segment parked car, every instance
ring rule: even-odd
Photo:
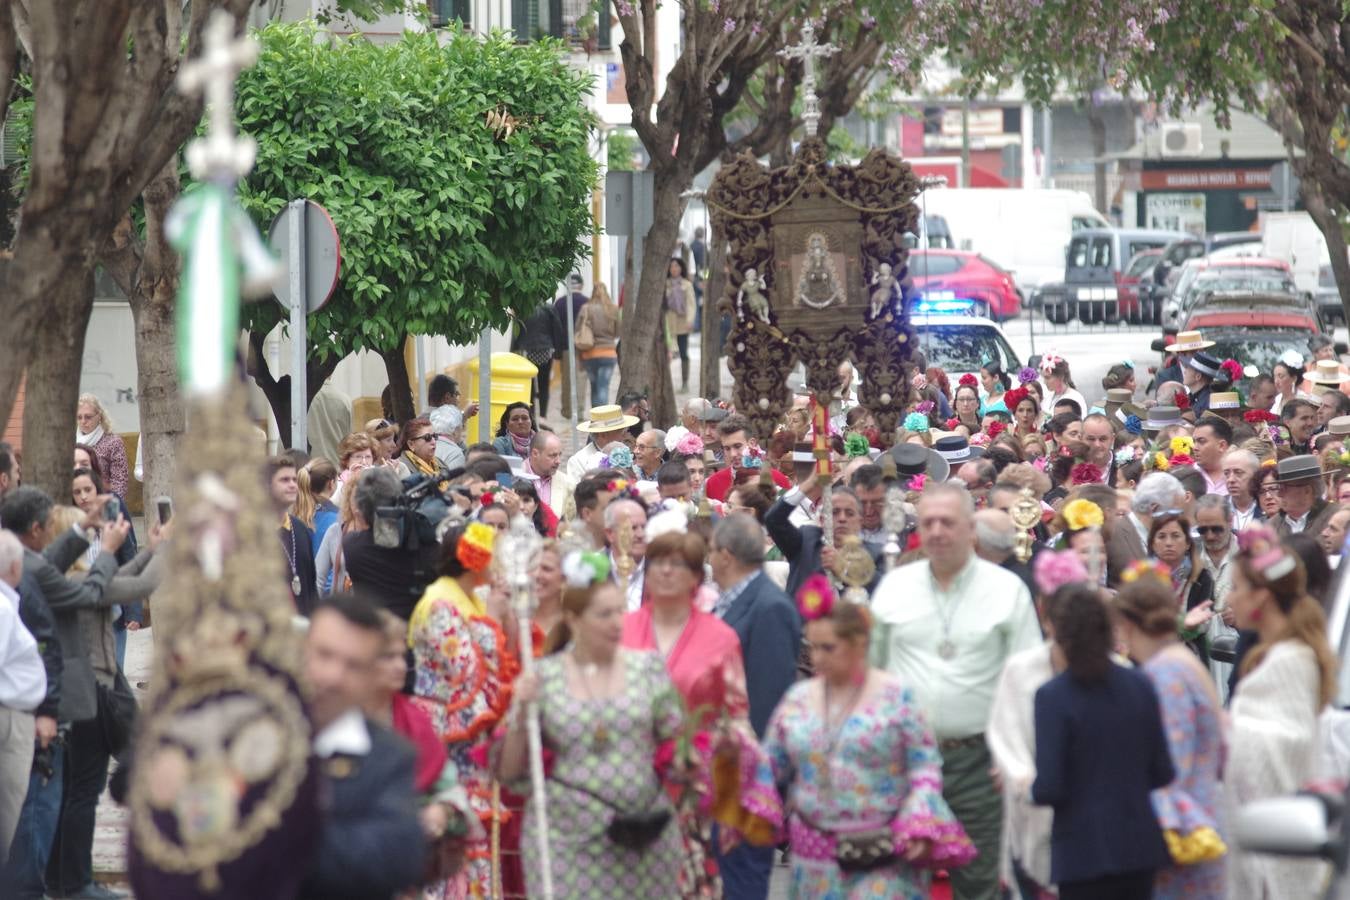
[[[1159,308],[1153,298],[1152,288],[1153,271],[1163,252],[1162,248],[1151,248],[1136,253],[1127,265],[1119,288],[1122,315],[1132,324],[1158,324]]]
[[[1265,326],[1255,327],[1245,325],[1223,326],[1202,326],[1206,340],[1215,341],[1215,346],[1205,351],[1219,359],[1236,359],[1246,366],[1254,366],[1262,372],[1270,372],[1283,354],[1293,349],[1305,359],[1310,355],[1308,340],[1311,333],[1307,328],[1292,328]]]
[[[1021,312],[1022,299],[1011,274],[980,254],[965,251],[929,249],[911,251],[908,262],[908,273],[918,294],[923,298],[941,300],[970,300],[975,313],[999,321],[1014,317]]]
[[[1160,249],[1183,235],[1177,232],[1149,229],[1085,229],[1076,233],[1070,241],[1066,257],[1064,278],[1065,294],[1062,302],[1067,305],[1067,310],[1058,311],[1058,317],[1070,318],[1075,314],[1083,323],[1114,322],[1133,313],[1137,316],[1137,295],[1127,285],[1126,296],[1132,300],[1128,311],[1121,303],[1121,288],[1126,276],[1128,263],[1142,250]]]
[[[1254,232],[1219,232],[1203,238],[1187,237],[1168,245],[1154,269],[1154,282],[1165,295],[1176,282],[1179,268],[1188,260],[1207,256],[1215,251],[1240,245],[1251,245],[1258,248],[1263,236]]]
[[[1209,299],[1190,313],[1182,329],[1186,331],[1241,327],[1257,330],[1264,329],[1293,329],[1311,333],[1330,333],[1318,310],[1301,296],[1284,294],[1268,294],[1237,292],[1210,295]]]
[[[1246,291],[1256,293],[1299,295],[1288,265],[1280,260],[1261,257],[1246,257],[1230,259],[1199,259],[1189,261],[1172,295],[1164,306],[1164,324],[1178,325],[1206,295],[1222,292]]]
[[[997,322],[969,313],[971,307],[958,301],[920,301],[910,310],[910,324],[916,329],[916,345],[924,352],[928,365],[941,367],[954,385],[963,373],[977,374],[986,360],[997,360],[1004,372],[1017,373],[1023,365]]]

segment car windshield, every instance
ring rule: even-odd
[[[1092,235],[1085,235],[1072,238],[1067,255],[1067,268],[1110,268],[1112,264],[1112,240],[1110,236]]]
[[[913,320],[918,332],[919,342],[930,366],[938,366],[948,373],[976,372],[985,360],[999,359],[1004,372],[1017,372],[1022,366],[1008,342],[999,332],[987,325],[950,323],[925,325],[921,315]]]
[[[1231,272],[1210,272],[1198,278],[1193,285],[1193,290],[1199,292],[1248,291],[1270,293],[1292,293],[1296,291],[1296,286],[1287,276],[1277,270],[1240,270]]]
[[[1235,359],[1254,366],[1262,372],[1271,372],[1282,354],[1291,349],[1306,357],[1308,350],[1308,333],[1292,330],[1286,331],[1271,330],[1247,332],[1241,335],[1205,335],[1215,342],[1215,346],[1207,352],[1219,359]]]
[[[1140,277],[1146,272],[1155,267],[1160,258],[1159,254],[1153,253],[1139,253],[1129,263],[1126,273],[1128,277]]]
[[[922,277],[948,275],[954,273],[963,268],[966,262],[965,257],[955,255],[912,252],[909,258],[908,266],[911,277]]]

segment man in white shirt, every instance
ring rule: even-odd
[[[1224,481],[1233,509],[1232,531],[1238,534],[1245,528],[1262,518],[1259,504],[1251,492],[1252,477],[1260,466],[1260,462],[1254,454],[1247,450],[1238,448],[1229,450],[1222,459]]]
[[[20,619],[18,586],[22,577],[24,550],[16,536],[8,531],[0,531],[0,866],[5,862],[28,788],[36,737],[34,711],[46,696],[47,684],[45,668],[36,642]]]
[[[977,557],[974,552],[974,502],[963,485],[943,483],[929,486],[918,503],[918,530],[927,559],[893,569],[878,586],[871,601],[875,622],[872,644],[873,661],[909,686],[934,733],[943,757],[944,797],[979,851],[974,863],[951,871],[954,896],[958,900],[994,900],[998,895],[1003,800],[991,776],[992,761],[984,734],[996,685],[1007,657],[1041,643],[1041,633],[1026,586],[1016,575]]]
[[[577,430],[591,436],[591,440],[570,458],[565,467],[566,476],[574,483],[579,483],[588,471],[598,467],[604,455],[603,448],[614,441],[623,442],[629,436],[628,429],[639,422],[638,416],[625,414],[617,404],[592,407],[589,419],[578,424]]]
[[[641,606],[645,573],[645,555],[647,514],[642,505],[625,497],[618,497],[605,506],[603,516],[607,548],[611,564],[611,576],[618,584],[619,578],[617,559],[621,534],[626,525],[630,539],[628,543],[627,554],[635,566],[628,578],[626,595],[628,612],[634,612]]]

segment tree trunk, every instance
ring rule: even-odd
[[[1340,218],[1315,182],[1305,180],[1301,191],[1306,209],[1324,236],[1330,255],[1330,262],[1341,297],[1345,321],[1350,322],[1350,256],[1347,252],[1347,245]]]
[[[1085,98],[1087,118],[1090,130],[1093,154],[1093,168],[1094,204],[1098,211],[1104,215],[1109,214],[1109,202],[1107,194],[1106,168],[1107,164],[1104,158],[1106,153],[1106,124],[1099,107],[1094,101],[1091,90]]]
[[[656,172],[654,191],[654,217],[644,242],[641,277],[636,296],[627,297],[622,329],[623,356],[620,367],[620,392],[631,389],[647,393],[654,422],[672,422],[676,419],[675,396],[671,376],[670,358],[664,338],[663,323],[664,292],[668,261],[676,245],[684,203],[679,195],[692,184],[692,177],[680,166]]]
[[[385,364],[395,422],[405,423],[416,415],[412,398],[412,386],[403,350],[403,341],[396,348],[387,352],[381,350],[380,355]],[[484,409],[479,415],[490,415],[490,411]]]
[[[147,285],[149,291],[130,301],[135,323],[142,466],[144,507],[149,510],[154,497],[170,494],[174,483],[174,467],[177,449],[186,425],[185,410],[180,389],[176,353],[176,296],[178,281],[176,267],[174,271]]]
[[[93,304],[94,282],[92,269],[71,265],[61,280],[44,293],[43,323],[32,341],[32,363],[28,370],[24,416],[24,482],[42,488],[60,503],[69,504],[71,497],[70,477],[75,415],[79,393],[79,381],[86,334]]]
[[[278,428],[279,441],[283,447],[291,447],[290,389],[290,374],[275,377],[267,360],[265,350],[266,336],[250,330],[247,334],[249,347],[245,362],[245,372],[264,393]],[[331,355],[321,362],[311,356],[307,361],[307,408],[323,385],[335,370],[342,359]]]
[[[727,279],[725,269],[726,241],[718,222],[715,218],[710,223],[708,250],[708,278],[705,284],[702,330],[701,375],[700,385],[702,396],[710,399],[715,398],[721,393],[720,380],[721,356],[723,349],[721,338],[721,320],[723,313],[725,287]]]

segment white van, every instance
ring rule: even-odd
[[[1261,220],[1262,243],[1260,255],[1289,262],[1297,286],[1300,291],[1315,294],[1318,289],[1320,267],[1330,263],[1330,255],[1320,230],[1307,212],[1273,212],[1263,214]]]
[[[1073,233],[1083,228],[1111,228],[1110,224],[1095,208],[1085,192],[1059,189],[939,188],[925,190],[915,199],[922,213],[929,216],[941,215],[948,224],[957,249],[977,251],[1011,272],[1024,298],[1029,298],[1043,283],[1063,281],[1066,251]]]

